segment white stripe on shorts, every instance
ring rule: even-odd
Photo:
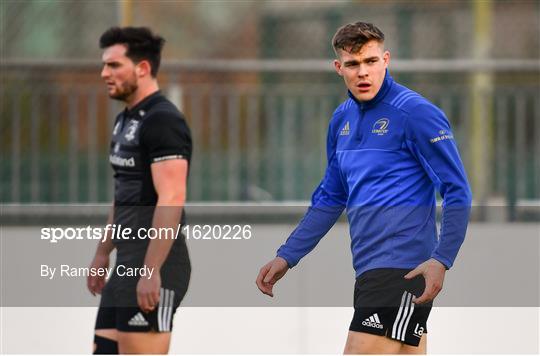
[[[412,299],[414,296],[410,293],[405,291],[402,297],[402,299],[398,314],[394,323],[392,331],[392,338],[399,340],[404,341],[407,328],[411,318],[414,311],[414,303],[412,303]]]
[[[397,338],[397,328],[402,315],[405,304],[407,294],[406,290],[402,295],[401,302],[397,315],[392,328],[392,338],[395,339]]]
[[[175,293],[173,289],[172,293],[171,307],[171,311],[170,321],[171,329],[172,327],[173,315],[175,299]]]
[[[158,323],[158,331],[163,331],[163,326],[162,319],[163,311],[164,293],[164,289],[162,288],[160,288],[160,297],[158,309],[158,315],[157,319]]]
[[[407,296],[406,301],[404,307],[404,312],[402,316],[398,325],[397,334],[397,339],[400,340],[403,332],[403,326],[410,312],[410,306],[412,297],[410,293],[407,292]]]
[[[159,303],[157,319],[158,325],[158,330],[161,332],[167,331],[171,331],[172,321],[172,317],[174,306],[174,291],[169,289],[161,288],[160,291],[160,299]]]
[[[167,323],[166,325],[167,331],[171,331],[172,321],[172,314],[174,303],[174,292],[173,290],[169,290],[169,303],[167,307]]]
[[[164,331],[168,331],[168,306],[170,302],[170,290],[165,289],[164,311],[163,318],[163,329]]]
[[[411,293],[410,295],[411,297],[410,310],[409,314],[407,318],[402,332],[401,341],[405,341],[405,337],[406,331],[412,315],[414,311],[415,304],[412,301],[412,297],[414,297]]]

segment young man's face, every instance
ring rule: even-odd
[[[103,68],[101,72],[101,76],[107,85],[108,93],[111,98],[124,101],[128,100],[138,88],[138,79],[136,69],[137,65],[129,58],[125,54],[127,49],[125,45],[120,44],[116,44],[105,49],[102,56]]]
[[[382,43],[373,40],[368,42],[356,53],[352,53],[339,49],[339,59],[334,61],[335,68],[338,74],[343,77],[347,87],[357,100],[362,101],[367,101],[373,99],[381,88],[385,75],[385,71],[389,63],[390,53],[384,50]]]

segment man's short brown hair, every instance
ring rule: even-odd
[[[161,36],[154,34],[148,27],[111,27],[101,35],[99,43],[102,49],[118,44],[122,44],[127,47],[126,56],[131,59],[134,63],[138,63],[143,60],[148,60],[151,66],[151,75],[155,78],[158,72],[161,60],[161,52],[165,41]]]
[[[333,37],[332,42],[333,47],[336,54],[339,58],[338,50],[343,50],[352,53],[357,53],[368,41],[374,40],[380,43],[384,43],[384,35],[382,31],[374,25],[370,23],[360,22],[356,22],[345,25],[338,29]]]

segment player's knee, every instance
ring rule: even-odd
[[[93,354],[118,354],[118,345],[117,341],[107,338],[101,336],[95,335],[94,340],[94,349]]]

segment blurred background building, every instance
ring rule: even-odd
[[[536,205],[540,197],[540,7],[539,1],[202,1],[105,1],[1,0],[0,5],[1,46],[1,132],[0,197],[3,203],[98,203],[112,200],[112,173],[108,161],[109,138],[115,114],[123,108],[109,99],[100,78],[99,35],[112,25],[149,26],[167,39],[159,81],[164,91],[185,112],[193,132],[195,149],[189,184],[189,201],[307,201],[324,172],[326,129],[333,110],[346,96],[346,89],[332,67],[333,52],[330,41],[338,26],[360,20],[375,23],[387,36],[386,44],[392,55],[390,71],[394,78],[441,106],[450,120],[473,187],[475,202],[486,205],[501,203],[510,207],[510,218],[514,217],[514,206]]]

